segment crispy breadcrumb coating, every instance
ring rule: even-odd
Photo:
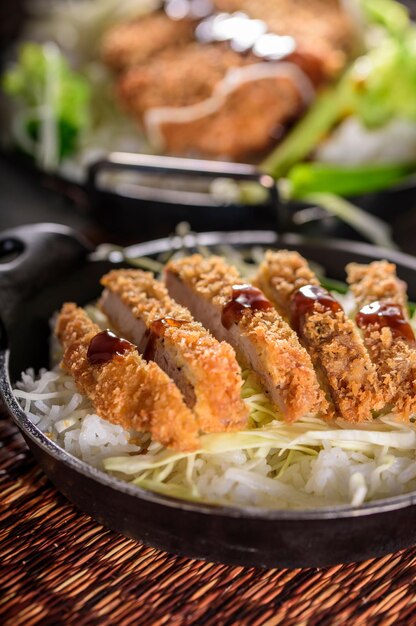
[[[221,44],[208,44],[203,46],[197,43],[193,43],[176,50],[174,54],[164,53],[157,56],[144,65],[138,65],[131,68],[120,77],[117,88],[120,99],[125,107],[141,119],[144,112],[150,109],[167,106],[174,107],[180,107],[194,104],[210,97],[215,86],[225,75],[230,68],[243,66],[249,62],[246,58]]]
[[[282,131],[284,124],[295,118],[304,108],[304,103],[297,87],[291,76],[278,75],[259,80],[243,82],[228,94],[217,111],[192,120],[184,121],[162,121],[158,127],[158,132],[162,139],[161,147],[173,154],[191,154],[195,152],[213,157],[217,156],[239,160],[250,159],[257,154],[261,154],[275,145],[277,136]],[[259,103],[261,103],[261,115],[259,115]]]
[[[279,312],[284,318],[289,320],[290,316],[290,303],[292,294],[300,288],[306,285],[312,285],[319,286],[319,280],[300,254],[284,250],[280,250],[279,252],[267,251],[258,271],[254,282],[259,286],[266,295],[273,303]]]
[[[319,376],[322,385],[335,406],[335,413],[350,421],[360,421],[372,418],[372,410],[380,409],[384,401],[378,385],[377,374],[359,334],[352,321],[347,317],[342,309],[338,311],[329,310],[316,301],[312,310],[305,318],[300,329],[300,339],[308,351]],[[276,252],[268,251],[259,269],[255,282],[263,289],[279,310],[289,321],[291,316],[291,299],[298,289],[307,285],[319,286],[319,281],[303,258],[298,253],[283,250]]]
[[[380,385],[383,392],[386,405],[391,406],[393,411],[405,419],[416,412],[416,348],[415,343],[395,334],[390,327],[382,327],[375,323],[362,330],[363,339],[371,358],[377,369]],[[400,305],[404,315],[404,319],[408,321],[406,284],[396,276],[396,265],[385,261],[377,261],[366,265],[352,263],[347,266],[347,279],[356,301],[357,310],[376,301]]]
[[[353,28],[349,17],[336,0],[300,0],[295,3],[284,0],[263,3],[241,0],[223,0],[224,9],[234,11],[240,5],[245,13],[266,23],[269,35],[274,33],[295,38],[295,49],[288,56],[264,65],[279,66],[266,78],[263,67],[238,78],[230,70],[250,65],[263,65],[264,59],[251,51],[240,53],[227,42],[199,42],[194,34],[199,20],[186,19],[172,20],[162,10],[113,27],[103,36],[102,53],[106,65],[118,72],[116,92],[123,108],[134,117],[140,128],[144,130],[155,149],[174,154],[197,154],[238,160],[260,158],[281,136],[285,125],[297,118],[313,98],[314,89],[331,80],[341,71],[354,46]]]
[[[221,322],[222,311],[231,298],[233,286],[244,282],[235,268],[227,264],[222,258],[214,256],[205,259],[200,255],[193,255],[186,258],[169,262],[166,267],[166,280],[170,293],[189,308],[198,319],[219,339],[224,339],[231,343],[243,365],[249,367],[256,372],[270,396],[282,412],[284,419],[292,422],[306,413],[319,410],[323,399],[309,356],[299,343],[296,335],[273,308],[255,311],[248,309],[244,310],[240,320],[227,329]]]
[[[406,283],[397,277],[396,269],[396,265],[385,260],[365,264],[351,263],[346,266],[347,276],[347,281],[355,298],[356,304],[358,309],[375,301],[393,302],[402,306],[407,315],[407,287]]]
[[[185,153],[194,151],[214,155],[226,155],[236,158],[262,151],[272,146],[276,141],[274,137],[281,125],[294,118],[305,109],[305,99],[313,95],[312,84],[321,84],[324,77],[318,60],[309,54],[296,52],[280,68],[291,67],[291,71],[280,73],[275,69],[271,75],[260,78],[262,70],[257,69],[258,64],[264,68],[262,60],[252,54],[241,55],[222,43],[205,44],[192,43],[175,50],[175,54],[161,53],[145,64],[133,66],[120,76],[117,85],[117,92],[123,107],[135,117],[154,138],[155,131],[161,148],[173,153]],[[227,78],[229,70],[252,66],[252,79],[243,79],[239,85],[235,79]],[[216,89],[225,79],[232,88],[226,96],[219,96]],[[195,109],[186,108],[205,103],[197,115]],[[158,112],[162,111],[162,118],[156,123]],[[212,97],[215,92],[216,98],[214,110]],[[301,94],[298,80],[303,87]],[[182,112],[176,117],[177,108]],[[259,106],[262,112],[259,116]]]
[[[74,379],[79,391],[89,397],[98,413],[102,418],[126,428],[141,431],[150,431],[153,439],[168,447],[183,451],[192,451],[198,448],[198,430],[196,418],[184,403],[181,394],[175,385],[163,371],[154,363],[146,363],[140,356],[133,345],[123,354],[117,354],[108,362],[101,365],[92,365],[87,356],[88,348],[92,339],[102,330],[90,320],[84,310],[71,303],[65,303],[57,319],[55,331],[64,351],[61,365]]]
[[[190,20],[171,20],[162,12],[156,12],[131,21],[115,25],[105,33],[102,43],[102,54],[104,62],[113,69],[118,71],[134,65],[146,62],[158,53],[172,48],[176,50],[193,39],[195,22]]]
[[[355,27],[352,20],[339,0],[282,0],[213,0],[218,10],[227,12],[242,11],[252,18],[265,21],[270,32],[285,36],[289,35],[295,38],[298,44],[304,49],[312,51],[326,64],[328,74],[337,72],[341,69],[355,44]]]
[[[218,342],[200,323],[195,321],[189,311],[171,299],[164,284],[154,278],[153,274],[139,270],[114,270],[102,278],[102,283],[106,288],[101,303],[103,309],[128,338],[139,346],[139,351],[145,351],[146,359],[146,345],[155,322],[168,319],[172,321],[164,325],[162,335],[154,338],[153,358],[174,379],[198,418],[200,428],[205,432],[218,432],[242,429],[247,425],[248,411],[241,397],[242,378],[240,369],[231,346],[224,342]],[[119,300],[109,302],[109,296]]]

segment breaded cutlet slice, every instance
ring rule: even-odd
[[[171,105],[145,111],[143,121],[147,135],[154,146],[173,154],[191,154],[195,152],[212,157],[226,157],[237,161],[251,158],[254,154],[263,154],[265,150],[272,148],[276,141],[275,133],[288,122],[296,118],[313,98],[314,91],[311,83],[303,71],[293,64],[283,62],[279,64],[263,63],[253,64],[233,70],[216,84],[211,96],[203,101],[177,108]],[[257,113],[261,107],[261,116]]]
[[[416,412],[416,345],[413,331],[409,324],[407,301],[406,284],[397,277],[395,264],[385,261],[376,261],[366,265],[352,263],[347,266],[347,279],[356,302],[356,320],[361,329],[364,342],[371,358],[377,369],[381,389],[384,395],[384,402],[398,415],[407,418]],[[393,314],[393,328],[389,323],[389,318]]]
[[[356,38],[356,28],[351,17],[340,0],[275,0],[214,0],[214,4],[219,11],[229,12],[242,11],[252,18],[263,20],[267,25],[270,32],[285,36],[292,36],[303,49],[312,51],[323,60],[327,67],[328,73],[338,72],[344,65],[354,46]]]
[[[183,45],[192,40],[194,35],[195,24],[194,20],[172,20],[163,12],[156,12],[139,18],[113,26],[104,35],[101,48],[103,60],[111,69],[119,71],[138,64],[144,63],[160,52],[170,50],[175,51]]]
[[[164,284],[154,278],[152,273],[134,269],[130,270],[114,270],[103,277],[101,281],[105,288],[99,306],[122,334],[135,343],[145,359],[153,359],[173,379],[181,391],[186,402],[196,415],[201,430],[205,432],[218,432],[242,429],[247,425],[248,411],[241,397],[242,377],[233,349],[226,343],[217,341],[200,323],[195,321],[189,311],[171,299]]]
[[[135,117],[139,124],[143,126],[152,144],[161,150],[176,154],[197,153],[214,156],[220,155],[240,159],[251,154],[260,153],[274,145],[276,132],[282,125],[298,116],[314,98],[314,87],[324,81],[320,61],[312,55],[297,51],[284,60],[277,62],[265,62],[251,54],[241,55],[222,43],[203,44],[191,43],[172,54],[161,53],[145,64],[132,67],[119,78],[117,85],[117,94],[124,109]],[[260,107],[263,115],[257,115]]]
[[[335,408],[334,413],[350,421],[361,421],[372,418],[372,411],[382,407],[383,399],[380,391],[376,372],[354,323],[347,317],[339,303],[325,290],[320,288],[318,280],[303,257],[296,252],[282,250],[276,252],[268,251],[258,270],[255,282],[273,302],[277,309],[296,329],[303,344],[309,353],[316,370],[323,389]],[[308,286],[318,289],[321,297],[316,300],[310,296],[310,289],[303,292],[298,291]]]
[[[243,56],[234,51],[223,44],[209,44],[203,45],[193,42],[183,47],[175,50],[175,55],[165,51],[151,59],[146,64],[133,66],[120,76],[117,85],[117,92],[124,107],[131,112],[140,120],[145,112],[152,109],[167,107],[182,107],[191,105],[209,98],[218,82],[222,80],[229,69],[249,64],[249,58]]]
[[[407,286],[405,282],[398,278],[396,271],[396,265],[385,260],[381,260],[366,264],[351,263],[346,266],[347,276],[347,280],[355,299],[357,309],[376,301],[393,302],[403,307],[404,313],[408,319],[407,307],[408,303],[407,294]]]
[[[63,347],[63,356],[61,366],[74,378],[77,388],[91,400],[98,414],[104,419],[128,429],[143,431],[150,431],[153,439],[168,447],[183,451],[192,451],[198,449],[198,425],[195,417],[183,401],[180,391],[166,374],[154,363],[146,363],[137,352],[136,347],[126,342],[122,353],[116,354],[106,362],[99,364],[92,364],[88,355],[91,343],[102,331],[87,315],[84,310],[71,303],[65,303],[62,308],[57,319],[55,332]]]
[[[259,268],[254,281],[272,302],[278,311],[285,319],[290,320],[291,312],[291,298],[293,293],[305,285],[310,285],[319,286],[320,282],[303,257],[296,252],[292,252],[285,250],[281,250],[277,252],[269,251],[265,253],[264,259]]]
[[[273,147],[281,135],[283,128],[302,114],[314,98],[315,90],[341,72],[350,54],[354,39],[351,21],[336,0],[301,0],[295,3],[284,0],[261,1],[241,0],[223,0],[223,9],[233,11],[239,6],[251,17],[265,21],[268,31],[267,36],[278,34],[294,38],[294,51],[275,61],[267,60],[251,51],[240,53],[227,41],[200,42],[194,32],[199,20],[172,20],[162,11],[114,27],[103,38],[103,58],[110,67],[120,70],[115,88],[121,105],[136,121],[156,150],[173,154],[195,154],[239,160],[258,158]]]
[[[257,289],[252,296],[258,303],[250,307],[242,306],[238,316],[233,319],[235,289],[237,285],[245,288],[246,297],[250,300],[252,287],[246,285],[235,268],[227,264],[222,258],[214,256],[205,258],[197,254],[182,259],[170,261],[165,268],[165,279],[170,295],[189,308],[193,315],[220,340],[224,340],[232,345],[241,363],[255,372],[272,400],[281,411],[285,420],[293,421],[307,413],[318,411],[324,401],[309,357],[290,327],[278,314],[264,297]],[[231,311],[231,318],[226,317]],[[240,310],[238,302],[236,306]]]

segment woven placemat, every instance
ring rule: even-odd
[[[14,425],[6,420],[0,420],[0,606],[0,624],[7,626],[53,625],[57,624],[134,626],[165,625],[201,625],[230,626],[236,624],[255,626],[353,625],[358,626],[416,624],[416,548],[357,564],[350,564],[323,569],[292,570],[233,567],[179,557],[146,547],[104,528],[72,506],[51,484],[37,466]]]

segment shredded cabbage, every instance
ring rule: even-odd
[[[368,20],[382,24],[375,43],[369,46],[368,50],[351,64],[336,85],[322,93],[306,115],[288,136],[272,153],[263,164],[263,168],[277,178],[288,173],[291,167],[309,154],[322,139],[341,120],[347,116],[357,116],[367,127],[374,128],[384,125],[393,118],[407,119],[416,122],[416,27],[409,20],[405,9],[391,0],[382,0],[383,5],[390,7],[390,11],[382,13],[380,0],[361,0],[361,4]],[[393,12],[395,17],[388,18]]]
[[[397,456],[410,456],[412,463],[407,469],[410,476],[416,477],[415,451],[416,447],[416,428],[414,424],[405,424],[388,415],[369,423],[353,425],[340,419],[331,424],[311,414],[292,424],[286,423],[271,405],[252,372],[245,370],[242,395],[250,411],[249,429],[234,433],[207,434],[200,437],[200,450],[190,453],[167,450],[155,442],[151,443],[146,454],[105,458],[103,462],[106,470],[121,476],[139,486],[159,493],[193,501],[216,502],[232,502],[236,493],[252,502],[256,503],[257,497],[275,507],[308,508],[340,503],[339,490],[344,490],[355,507],[384,489],[382,480],[395,463]],[[323,495],[321,486],[316,485],[310,474],[314,464],[323,464],[322,456],[329,458],[328,469],[316,475],[328,474],[328,494]],[[342,462],[340,471],[332,465],[338,456]],[[357,465],[351,464],[351,457],[363,467],[363,472],[357,471]],[[208,475],[206,485],[202,474]]]

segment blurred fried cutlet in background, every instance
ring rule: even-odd
[[[203,21],[190,18],[173,20],[162,10],[132,22],[118,25],[106,33],[103,43],[103,56],[106,63],[117,72],[116,92],[123,108],[135,118],[157,150],[174,154],[203,155],[241,160],[262,154],[276,143],[276,130],[300,116],[313,100],[315,90],[333,78],[341,71],[352,52],[354,41],[353,26],[341,3],[336,0],[265,0],[216,0],[214,10],[228,12],[209,16]],[[261,52],[256,43],[262,35],[264,44],[280,47],[277,53]],[[241,38],[247,35],[249,44],[241,47]]]

